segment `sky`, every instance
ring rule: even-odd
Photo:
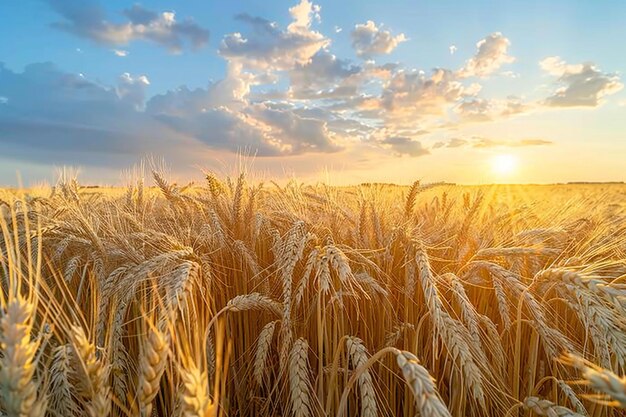
[[[626,68],[626,1],[452,1],[366,0],[321,1],[298,0],[166,1],[27,0],[1,3],[0,48],[0,185],[53,181],[61,167],[75,167],[82,181],[97,184],[122,184],[130,169],[145,160],[164,161],[174,177],[182,180],[201,177],[203,169],[229,174],[243,167],[259,177],[321,179],[335,183],[441,181],[469,184],[626,180],[626,95],[623,72]]]

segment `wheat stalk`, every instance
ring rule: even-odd
[[[72,346],[80,365],[81,380],[83,385],[83,394],[89,401],[86,407],[90,417],[108,417],[111,410],[110,388],[108,383],[109,373],[109,367],[103,364],[102,361],[96,358],[95,346],[89,342],[82,327],[74,325],[70,327],[72,339]]]
[[[257,343],[257,348],[255,354],[253,375],[257,384],[261,385],[265,371],[265,366],[274,333],[275,327],[278,321],[272,321],[264,326],[259,335]]]
[[[159,391],[160,382],[166,366],[169,352],[169,337],[151,325],[142,344],[139,360],[139,371],[137,393],[139,408],[142,417],[150,417],[153,408],[152,404]]]
[[[524,399],[523,403],[523,407],[528,410],[532,410],[537,416],[558,417],[585,417],[582,415],[573,411],[566,407],[557,405],[550,401],[545,399],[541,399],[537,397],[529,396]]]
[[[360,415],[364,417],[373,417],[378,415],[378,409],[376,401],[376,394],[374,388],[372,377],[368,369],[366,370],[359,375],[358,381],[360,389],[361,399],[361,411]],[[364,345],[362,340],[356,337],[348,337],[346,340],[346,347],[353,367],[358,368],[363,366],[367,363],[368,357],[367,350]]]
[[[299,338],[294,342],[289,359],[289,374],[290,402],[292,414],[296,417],[307,417],[311,416],[311,390],[309,376],[308,351],[309,347],[305,339]]]

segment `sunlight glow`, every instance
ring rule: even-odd
[[[499,176],[503,176],[512,174],[516,169],[518,164],[518,160],[515,156],[508,154],[500,154],[494,156],[491,161],[492,171]]]

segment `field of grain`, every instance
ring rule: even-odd
[[[0,191],[1,226],[0,409],[7,416],[460,416],[623,416],[626,402],[626,332],[626,186],[621,184],[532,186],[399,186],[372,184],[350,187],[252,182],[245,177],[221,178],[208,174],[204,183],[177,186],[155,171],[149,185],[140,179],[124,189],[110,190],[82,187],[70,178],[49,189]]]

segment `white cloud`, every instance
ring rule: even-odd
[[[510,41],[500,33],[496,32],[479,41],[476,45],[477,51],[475,55],[467,61],[464,67],[458,72],[460,77],[487,77],[499,69],[502,65],[511,63],[515,61],[514,57],[508,55],[508,49],[510,45]]]
[[[183,49],[183,45],[186,40],[195,48],[203,47],[208,41],[209,32],[189,19],[178,21],[174,12],[167,11],[159,14],[136,4],[122,12],[129,21],[122,23],[113,23],[107,20],[104,10],[95,0],[66,1],[62,0],[47,0],[54,10],[66,20],[52,24],[56,28],[96,42],[108,45],[125,45],[136,40],[148,40],[165,47],[176,54]]]
[[[440,68],[434,70],[429,77],[421,71],[410,71],[400,70],[394,73],[390,79],[384,84],[382,92],[378,99],[368,101],[366,105],[380,110],[387,123],[401,125],[406,124],[410,125],[419,120],[424,120],[433,116],[443,116],[452,105],[469,93],[473,93],[473,89],[469,89],[459,82],[452,71]]]
[[[521,98],[514,96],[510,96],[505,99],[488,99],[476,97],[466,98],[455,107],[455,113],[460,117],[462,122],[481,122],[497,120],[514,115],[528,112],[534,108],[534,105],[523,102]]]
[[[120,99],[133,105],[137,109],[142,109],[145,101],[145,89],[150,83],[146,75],[142,75],[135,77],[132,76],[128,73],[123,73],[118,79],[118,85],[116,89],[117,94]]]
[[[298,64],[289,72],[290,84],[288,95],[291,98],[300,99],[323,98],[338,98],[342,96],[354,96],[357,92],[358,87],[362,82],[361,76],[365,70],[360,66],[350,64],[347,60],[338,59],[336,56],[325,50],[321,50],[316,54],[304,65]]]
[[[288,26],[288,30],[293,32],[302,31],[307,32],[310,27],[312,19],[314,19],[318,22],[322,21],[319,13],[321,9],[319,5],[315,5],[308,0],[301,0],[300,3],[290,8],[289,11],[294,21]]]
[[[376,25],[373,21],[368,20],[365,24],[357,24],[351,33],[352,41],[352,45],[359,57],[370,58],[375,55],[389,54],[401,43],[408,40],[403,33],[393,36],[390,31],[384,30]]]
[[[458,48],[454,45],[450,45],[449,47],[449,51],[451,55],[454,55]]]
[[[119,57],[124,57],[128,56],[129,52],[125,50],[114,49],[112,50],[115,55]]]
[[[7,97],[1,96],[0,97],[0,105],[5,104],[7,104],[9,100]]]
[[[276,23],[259,17],[253,17],[247,14],[241,14],[236,17],[239,21],[246,23],[251,29],[251,33],[245,36],[238,32],[227,35],[222,39],[219,50],[219,54],[231,61],[236,61],[248,68],[258,70],[290,70],[298,64],[305,65],[320,50],[330,44],[330,40],[317,31],[311,29],[311,21],[319,12],[319,7],[312,4],[306,0],[302,0],[298,5],[290,9],[293,20],[288,26],[286,30],[281,30]]]
[[[604,73],[594,64],[589,62],[580,64],[569,64],[557,56],[546,58],[540,62],[540,67],[549,74],[558,77],[557,82],[561,87],[557,88],[552,95],[545,100],[545,105],[553,107],[598,107],[602,102],[604,97],[614,94],[624,88],[618,74]]]

